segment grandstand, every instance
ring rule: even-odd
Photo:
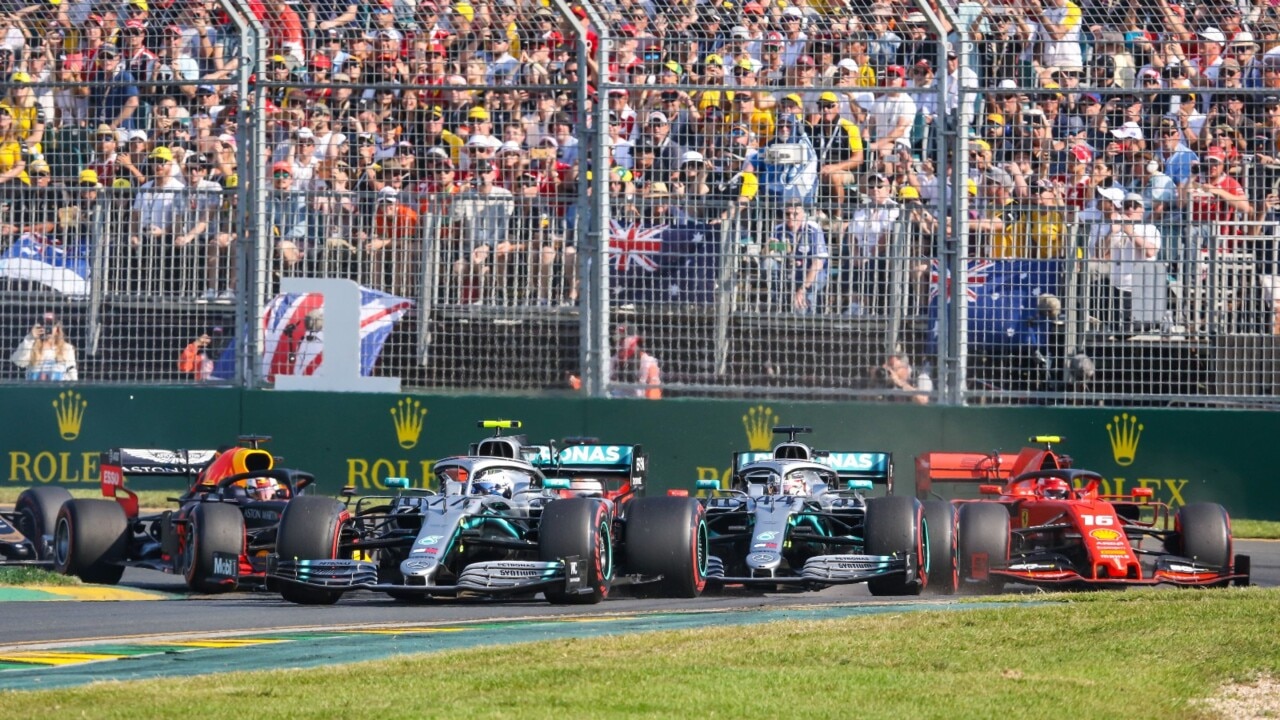
[[[0,330],[16,350],[0,379],[68,380],[56,350],[40,350],[55,321],[77,352],[76,383],[270,385],[276,373],[311,372],[324,327],[312,304],[278,295],[282,277],[345,277],[363,286],[367,308],[396,308],[365,350],[368,370],[422,389],[567,393],[584,376],[592,393],[636,395],[640,381],[618,342],[636,336],[661,364],[665,396],[913,398],[886,380],[881,363],[897,352],[915,361],[911,387],[935,403],[1255,405],[1273,403],[1280,318],[1280,10],[1268,3],[1197,2],[827,0],[568,3],[536,0],[295,0],[138,0],[105,3],[44,0],[11,4],[0,20]],[[202,370],[180,368],[179,353],[204,334]]]

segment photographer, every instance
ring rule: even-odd
[[[909,359],[905,353],[893,353],[888,355],[882,365],[873,370],[873,387],[889,391],[881,399],[890,402],[910,402],[922,405],[929,404],[933,385],[931,377],[926,372],[921,372],[914,383],[912,382],[913,370]]]
[[[11,355],[11,361],[25,372],[27,380],[46,381],[78,381],[78,374],[75,348],[65,337],[61,323],[53,313],[46,313],[40,323],[36,323]]]
[[[215,337],[221,338],[223,331],[221,327],[213,327],[207,332],[202,334],[181,351],[178,361],[178,369],[180,373],[190,375],[195,382],[203,382],[213,379],[212,374],[214,367],[212,344]]]

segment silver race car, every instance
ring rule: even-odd
[[[647,463],[640,446],[577,442],[566,447],[525,445],[523,437],[498,435],[474,445],[469,455],[444,458],[432,467],[437,491],[407,488],[408,480],[389,478],[386,484],[401,488],[395,496],[361,497],[354,508],[332,499],[298,497],[285,511],[269,573],[287,600],[308,604],[333,604],[347,591],[360,588],[384,592],[400,600],[433,597],[530,597],[540,592],[552,603],[595,603],[607,597],[613,585],[631,583],[639,594],[695,597],[705,586],[706,538],[703,507],[696,499],[684,497],[638,497]],[[500,429],[520,426],[514,421],[486,421],[482,426]]]
[[[710,551],[706,580],[712,588],[738,584],[747,588],[816,590],[833,585],[866,582],[873,595],[913,595],[921,593],[928,581],[928,530],[921,503],[916,498],[899,496],[867,497],[877,482],[892,488],[892,459],[887,452],[819,452],[796,440],[797,434],[811,432],[809,427],[785,426],[773,430],[790,437],[771,452],[735,453],[732,488],[723,491],[715,480],[699,482],[698,487],[710,493],[705,502]]]

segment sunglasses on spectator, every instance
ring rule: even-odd
[[[736,129],[731,131],[731,137],[743,137],[747,134],[745,130],[740,129]]]
[[[291,174],[284,172],[278,172],[273,174],[273,178],[276,179],[291,178]]]
[[[821,102],[817,104],[819,108],[824,110],[831,109],[835,109],[838,105],[835,103],[825,102]]]

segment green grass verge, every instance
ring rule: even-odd
[[[1232,533],[1234,537],[1242,539],[1280,539],[1280,522],[1274,521],[1231,518]]]
[[[27,718],[136,718],[140,707],[150,716],[241,718],[374,717],[381,719],[430,717],[536,717],[905,718],[1034,717],[1039,718],[1212,717],[1197,700],[1213,696],[1224,682],[1246,682],[1261,674],[1280,674],[1280,589],[1231,589],[1208,591],[1166,590],[1043,596],[1059,602],[957,611],[927,611],[816,622],[785,621],[750,627],[709,625],[706,629],[559,641],[414,656],[347,666],[110,683],[50,691],[0,693],[0,704],[8,715]]]
[[[79,578],[58,574],[44,569],[33,567],[0,567],[0,586],[53,585],[65,586],[81,584]]]

